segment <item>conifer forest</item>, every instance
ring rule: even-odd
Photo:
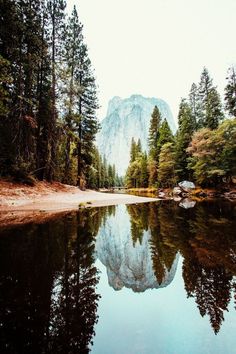
[[[83,36],[83,26],[80,22],[76,6],[70,15],[66,14],[66,0],[36,0],[24,1],[0,0],[1,21],[0,46],[0,71],[1,75],[0,108],[0,176],[12,176],[15,181],[30,183],[34,183],[34,179],[50,181],[56,180],[64,183],[76,185],[81,188],[88,187],[108,187],[118,182],[114,166],[109,165],[103,157],[99,155],[94,143],[99,124],[96,115],[96,109],[98,108],[97,89],[94,72]]]

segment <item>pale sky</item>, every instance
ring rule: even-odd
[[[105,117],[108,102],[113,96],[128,97],[133,94],[141,94],[148,97],[155,97],[164,99],[169,105],[176,119],[181,97],[187,97],[192,83],[198,83],[203,67],[207,67],[221,94],[223,94],[226,81],[227,70],[229,66],[236,63],[236,0],[68,0],[69,7],[76,3],[80,19],[84,26],[84,34],[89,50],[89,55],[96,73],[97,83],[99,87],[99,101],[101,107],[98,112],[99,120]]]

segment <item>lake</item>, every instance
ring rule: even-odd
[[[152,202],[143,204],[114,206],[86,209],[57,216],[48,221],[0,227],[0,353],[18,354],[65,353],[120,354],[236,354],[235,336],[236,328],[236,203],[221,200],[182,204],[171,201]]]

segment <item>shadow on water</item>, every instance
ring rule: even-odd
[[[0,353],[7,353],[12,354],[17,353],[88,353],[94,334],[94,326],[97,321],[97,308],[100,295],[96,293],[96,286],[99,280],[98,272],[94,264],[94,238],[107,210],[101,209],[92,211],[86,210],[79,213],[74,213],[43,224],[31,224],[3,231],[0,238]]]
[[[95,333],[94,327],[98,320],[97,310],[100,297],[96,289],[99,279],[99,272],[94,264],[96,256],[106,266],[109,284],[117,291],[125,287],[137,292],[143,292],[147,289],[168,286],[174,277],[179,254],[183,257],[182,275],[187,296],[193,297],[201,315],[207,315],[215,334],[219,331],[232,296],[236,297],[236,234],[236,213],[235,204],[224,201],[207,201],[196,204],[194,208],[186,209],[180,207],[170,200],[150,203],[124,206],[87,209],[62,216],[42,224],[31,224],[0,230],[0,352],[12,354],[19,353],[89,353]]]

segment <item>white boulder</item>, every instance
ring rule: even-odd
[[[191,190],[191,189],[195,189],[195,184],[192,182],[188,181],[184,180],[186,181],[179,182],[178,185],[181,189],[187,192]]]

